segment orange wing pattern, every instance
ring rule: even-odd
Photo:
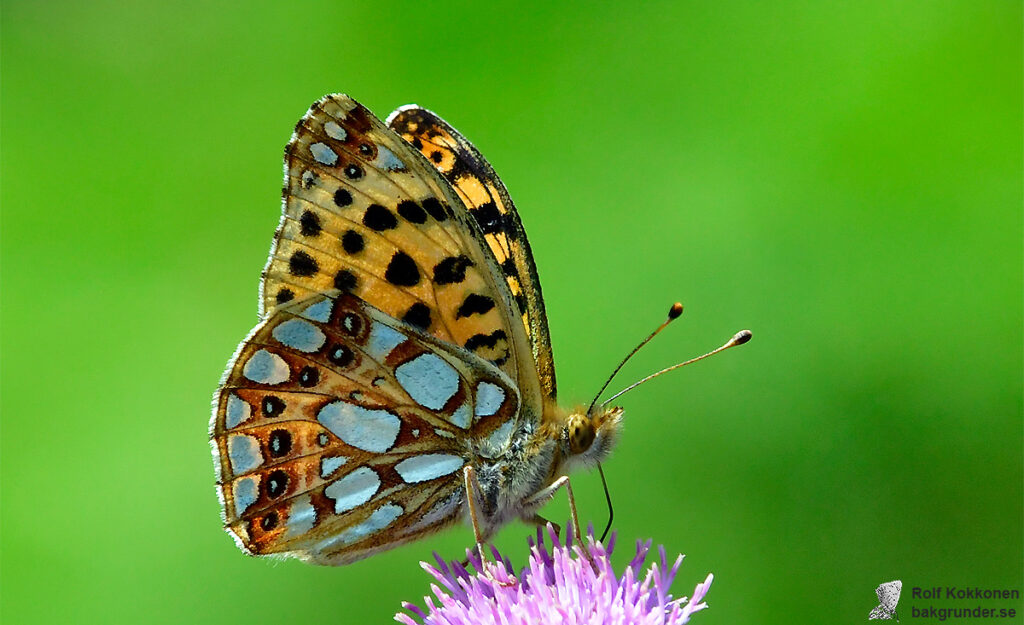
[[[556,381],[548,327],[540,283],[525,230],[505,187],[491,166],[477,149],[453,127],[430,111],[414,105],[409,105],[396,110],[387,120],[390,127],[424,155],[428,160],[454,188],[478,225],[490,250],[500,267],[521,315],[527,332],[545,396],[553,400],[556,395]]]
[[[532,366],[528,339],[516,317],[512,297],[496,263],[484,248],[478,227],[466,214],[456,193],[425,159],[363,107],[347,96],[333,95],[318,100],[298,124],[285,153],[286,174],[283,215],[261,285],[261,315],[266,318],[281,304],[333,289],[352,294],[393,317],[408,322],[436,338],[454,343],[498,365],[515,380],[527,398],[539,392],[536,372]]]

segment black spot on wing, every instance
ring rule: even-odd
[[[330,362],[339,367],[346,367],[352,363],[355,357],[351,349],[344,345],[340,344],[334,344],[327,350],[327,357]]]
[[[424,224],[427,218],[427,214],[425,210],[413,201],[409,200],[400,202],[397,208],[398,214],[408,221],[415,224]]]
[[[343,315],[340,320],[340,324],[342,331],[351,336],[358,336],[363,326],[363,321],[361,317],[354,313],[350,312]]]
[[[288,454],[292,446],[292,441],[290,433],[286,430],[274,430],[271,434],[268,441],[268,449],[271,457],[279,458]]]
[[[524,312],[528,309],[526,308],[527,300],[525,294],[521,292],[514,294],[513,298],[521,312]]]
[[[466,269],[474,263],[465,255],[461,255],[456,257],[448,257],[437,264],[434,268],[434,282],[438,285],[458,284],[465,280]]]
[[[475,207],[470,211],[484,234],[494,234],[503,230],[503,217],[492,200]]]
[[[472,351],[482,347],[489,348],[493,348],[497,345],[498,341],[506,339],[507,335],[503,330],[499,329],[487,335],[481,333],[473,336],[468,339],[465,344],[466,348]]]
[[[494,308],[495,303],[492,298],[482,295],[471,293],[466,298],[457,311],[456,318],[461,318],[468,317],[474,314],[483,314]]]
[[[411,306],[403,316],[401,320],[424,331],[431,326],[431,317],[430,310],[424,303],[418,302]]]
[[[308,388],[313,387],[317,385],[319,381],[319,372],[315,367],[307,366],[300,371],[299,378],[299,383],[301,387]]]
[[[447,212],[444,206],[437,198],[430,197],[425,199],[421,203],[422,207],[437,221],[442,222],[447,219]]]
[[[400,286],[414,286],[419,283],[420,279],[419,271],[413,259],[403,252],[397,251],[393,256],[385,272],[385,279],[392,284]]]
[[[351,271],[344,269],[338,271],[334,278],[334,287],[343,292],[352,292],[356,287],[358,282],[357,278]]]
[[[293,254],[289,260],[289,272],[295,276],[311,276],[317,272],[319,268],[315,259],[305,252],[298,251]]]
[[[300,220],[300,231],[303,236],[311,237],[315,237],[319,235],[322,229],[318,216],[311,211],[307,210],[302,213]]]
[[[356,254],[362,251],[365,245],[362,235],[353,230],[347,230],[342,237],[342,248],[349,254]]]
[[[277,526],[279,519],[278,515],[276,511],[270,511],[261,519],[260,524],[261,529],[265,531],[269,531],[274,529]]]
[[[279,469],[271,472],[267,477],[265,486],[267,497],[272,499],[281,496],[287,489],[289,479],[287,473]]]
[[[281,288],[277,293],[275,297],[276,304],[281,304],[285,303],[294,299],[295,295],[293,291],[287,288]]]
[[[342,208],[352,205],[353,199],[351,194],[347,189],[339,188],[334,194],[333,198],[336,205]]]
[[[397,219],[387,208],[378,204],[372,204],[367,208],[363,218],[364,225],[376,231],[383,231],[395,228],[398,224]]]
[[[261,404],[261,409],[265,418],[279,417],[282,414],[286,406],[283,400],[275,396],[268,395],[264,397]]]

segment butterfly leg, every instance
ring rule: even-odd
[[[564,475],[545,488],[523,501],[523,505],[528,508],[539,507],[553,498],[557,490],[564,487],[566,491],[570,510],[571,522],[573,527],[575,538],[586,558],[597,571],[596,565],[586,545],[580,526],[574,497],[569,477]],[[535,518],[540,518],[538,514]]]
[[[480,514],[482,490],[472,465],[466,465],[463,470],[464,476],[464,485],[466,493],[466,498],[478,553],[482,563],[486,560],[483,548],[484,537],[481,529],[480,518]]]

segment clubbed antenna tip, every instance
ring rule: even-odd
[[[735,345],[741,345],[751,340],[752,336],[752,332],[749,330],[743,330],[735,334],[731,342]]]

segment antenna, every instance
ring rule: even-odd
[[[602,408],[629,391],[654,378],[673,370],[698,361],[734,346],[741,345],[749,341],[753,337],[750,330],[742,330],[734,335],[731,339],[718,348],[703,355],[669,367],[648,376],[620,391],[601,404]],[[682,304],[677,302],[670,308],[667,319],[633,349],[617,366],[601,388],[587,410],[587,414],[591,413],[598,400],[625,363],[645,345],[674,320],[681,316],[683,309]],[[607,503],[609,519],[599,541],[603,543],[609,532],[614,518],[614,511],[609,490],[602,466],[599,462],[597,466]]]
[[[642,379],[620,391],[604,402],[602,403],[602,407],[613,401],[617,398],[644,383],[663,374],[706,358],[732,347],[744,344],[752,338],[752,333],[748,330],[743,330],[738,332],[728,341],[718,348],[698,357],[674,365],[652,374]]]
[[[668,314],[667,319],[633,349],[617,366],[601,388],[591,403],[587,411],[587,415],[591,413],[599,398],[620,370],[630,358],[674,320],[678,318],[683,312],[683,305],[677,301],[671,307]]]

